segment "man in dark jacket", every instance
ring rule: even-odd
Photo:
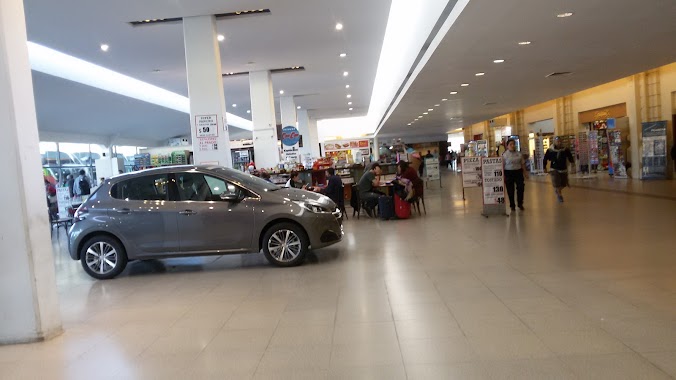
[[[568,177],[568,162],[574,163],[574,159],[569,149],[564,147],[560,138],[555,136],[554,141],[554,145],[549,148],[546,153],[543,162],[543,168],[547,168],[547,161],[551,162],[550,173],[553,186],[559,202],[563,202],[562,192],[563,188],[569,186]]]
[[[339,206],[344,202],[343,185],[341,178],[335,174],[335,169],[330,167],[327,171],[327,186],[322,189],[318,189],[318,192],[327,196],[335,203]]]

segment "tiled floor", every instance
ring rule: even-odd
[[[93,281],[66,255],[64,235],[54,244],[65,334],[43,344],[0,347],[0,378],[5,379],[519,379],[659,379],[676,377],[676,201],[578,189],[566,190],[566,203],[558,205],[548,185],[530,182],[526,190],[526,211],[510,217],[481,218],[479,190],[468,190],[469,200],[463,204],[458,177],[445,175],[443,189],[426,192],[428,215],[404,221],[348,220],[343,243],[315,252],[303,267],[284,269],[270,267],[261,255],[168,260],[133,263],[117,280]]]

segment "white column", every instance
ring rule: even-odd
[[[41,169],[38,132],[31,73],[28,56],[23,0],[1,0],[0,5],[0,135],[0,161],[6,163],[3,174],[12,180],[5,181],[0,189],[0,208],[6,217],[0,226],[0,344],[37,341],[51,338],[61,332],[61,324],[45,192]]]
[[[298,121],[297,117],[296,108],[295,102],[293,96],[281,96],[280,99],[280,109],[282,128],[289,126],[298,127],[297,121]]]
[[[379,151],[380,146],[379,142],[379,138],[376,136],[374,136],[373,141],[373,153],[374,161],[379,161],[380,158]]]
[[[219,45],[217,38],[215,16],[197,16],[183,18],[183,25],[189,97],[190,102],[191,131],[193,144],[194,160],[195,164],[215,164],[232,168],[232,161],[227,121],[225,117],[226,113]]]
[[[312,151],[312,143],[310,131],[310,122],[309,118],[308,111],[304,109],[297,110],[298,128],[299,132],[302,137],[303,141],[303,146],[300,150],[300,153],[304,160],[305,154],[309,154],[313,157],[319,157],[314,155]]]
[[[322,153],[320,151],[318,129],[317,120],[312,118],[309,121],[310,148],[313,157],[320,157]]]
[[[276,117],[274,101],[274,95],[270,71],[249,72],[251,104],[251,111],[253,126],[254,154],[256,164],[258,168],[272,168],[279,164],[280,157],[276,125]]]

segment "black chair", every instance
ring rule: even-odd
[[[337,205],[342,214],[345,218],[347,221],[348,219],[345,207],[345,202],[344,189],[345,185],[343,184],[341,188],[341,193],[338,199]]]

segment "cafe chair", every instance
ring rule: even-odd
[[[358,221],[360,218],[360,213],[362,208],[364,208],[364,205],[359,196],[359,193],[357,184],[353,184],[351,190],[351,195],[350,204],[353,209],[353,218],[356,214]]]

